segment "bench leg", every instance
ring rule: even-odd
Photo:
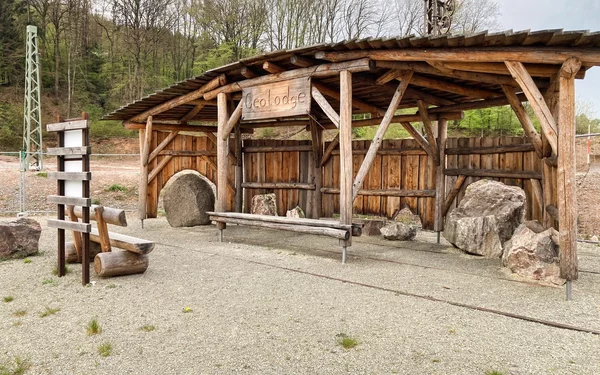
[[[219,229],[219,242],[223,242],[223,229]]]
[[[344,245],[343,247],[342,256],[342,264],[345,264],[346,263],[347,251],[347,246]]]

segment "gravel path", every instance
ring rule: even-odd
[[[226,243],[217,243],[215,227],[170,228],[164,218],[146,221],[144,231],[132,217],[129,226],[118,231],[157,241],[148,271],[142,275],[105,279],[92,275],[93,286],[81,287],[79,267],[73,265],[65,278],[54,277],[56,230],[44,229],[41,241],[42,255],[30,258],[32,263],[15,260],[0,263],[0,297],[13,296],[14,301],[0,303],[0,363],[26,357],[32,365],[27,374],[455,374],[482,374],[494,370],[506,374],[597,374],[600,368],[600,336],[566,330],[403,294],[410,293],[594,329],[600,331],[600,248],[591,245],[580,249],[580,267],[587,270],[574,285],[575,301],[564,302],[564,289],[530,284],[499,269],[498,262],[459,254],[455,250],[435,243],[431,234],[421,233],[417,243],[389,243],[376,238],[358,238],[350,249],[349,263],[342,266],[337,241],[328,238],[231,226],[225,232]],[[85,326],[96,317],[103,333],[88,337]],[[359,341],[355,348],[343,349],[338,342],[344,334]],[[103,358],[97,348],[106,342],[112,345],[112,354]],[[51,316],[39,317],[46,307],[61,309]],[[16,311],[26,311],[25,316],[14,316]],[[143,331],[143,326],[153,326],[155,330]]]

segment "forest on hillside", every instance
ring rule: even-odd
[[[424,35],[424,0],[1,0],[0,5],[0,120],[3,124],[0,134],[1,147],[19,147],[22,130],[22,111],[25,45],[25,27],[29,24],[38,26],[40,57],[42,72],[43,112],[47,118],[55,111],[68,118],[86,110],[94,120],[115,109],[171,84],[200,74],[206,70],[263,52],[354,38],[417,35]],[[499,6],[492,0],[457,0],[457,6],[448,31],[454,33],[473,32],[498,28]],[[508,107],[470,112],[457,126],[468,132],[519,132],[518,120]],[[94,122],[94,135],[126,135],[120,127]],[[594,120],[594,126],[599,127],[600,120]]]

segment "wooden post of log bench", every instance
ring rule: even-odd
[[[217,96],[218,116],[218,128],[216,140],[217,144],[217,193],[216,212],[226,212],[227,202],[227,181],[229,161],[228,159],[229,153],[229,147],[228,145],[229,137],[223,137],[229,119],[228,102],[227,94],[223,93],[219,93]],[[217,223],[217,228],[219,231],[219,239],[222,243],[223,237],[223,231],[225,228],[225,223]]]
[[[353,205],[353,167],[352,144],[352,74],[348,71],[342,71],[340,74],[340,128],[339,132],[340,150],[340,221],[341,224],[351,225],[352,221]],[[347,240],[342,240],[343,251],[342,256],[342,263],[346,262],[347,247],[351,245],[351,237]]]
[[[139,132],[140,140],[140,160],[141,170],[139,184],[138,216],[141,221],[141,225],[143,230],[143,222],[147,217],[148,184],[148,172],[149,159],[152,137],[152,116],[148,116],[146,124],[146,129]]]

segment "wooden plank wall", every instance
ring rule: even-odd
[[[435,190],[435,170],[431,168],[428,157],[424,152],[419,154],[391,152],[385,150],[414,149],[419,147],[413,139],[385,140],[365,181],[362,189]],[[312,151],[286,151],[282,152],[244,152],[244,182],[290,182],[309,183]],[[429,197],[359,196],[354,203],[354,214],[391,217],[397,210],[407,206],[420,217],[426,230],[433,228],[435,198]],[[475,168],[541,172],[542,164],[533,151],[498,154],[466,155],[447,155],[447,168]],[[170,177],[183,170],[190,169],[198,171],[216,184],[216,156],[185,156],[173,158],[150,184],[148,189],[149,217],[156,217],[158,200],[158,195]],[[284,216],[287,210],[299,206],[305,211],[316,191],[292,189],[244,189],[244,212],[249,212],[252,196],[267,193],[275,193],[277,198],[278,214]],[[495,138],[449,138],[446,148],[495,146],[527,143],[523,137],[499,137]],[[178,135],[165,150],[200,151],[216,151],[216,146],[205,136]],[[542,213],[532,197],[532,189],[530,180],[494,178],[504,183],[519,186],[525,190],[527,197],[527,218],[542,221]],[[323,187],[339,189],[339,151],[335,151],[322,169]],[[321,217],[335,217],[339,212],[339,194],[322,194]],[[244,147],[267,147],[309,145],[312,141],[244,140]],[[371,141],[354,141],[353,175],[357,173]],[[481,178],[468,176],[450,210],[454,208],[463,198],[467,185]],[[227,211],[234,211],[234,190],[228,187]],[[154,132],[152,149],[169,135],[164,132]],[[446,182],[447,193],[451,190],[457,177],[448,175]],[[159,156],[150,166],[151,171],[166,156]],[[231,183],[235,181],[234,170],[232,166],[228,172]],[[233,149],[233,142],[229,145]]]

